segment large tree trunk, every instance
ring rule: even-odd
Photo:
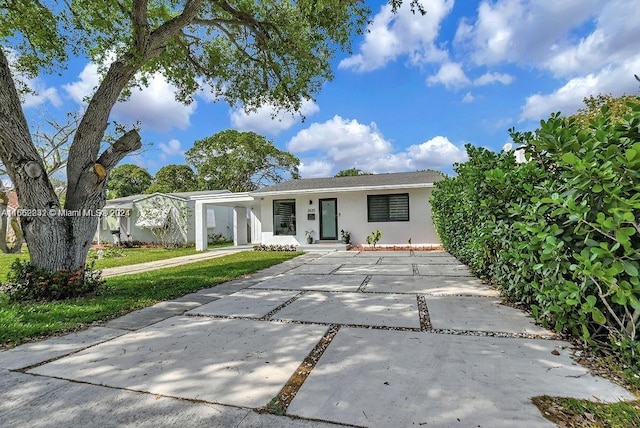
[[[141,147],[141,140],[137,131],[133,130],[126,133],[100,155],[101,146],[111,111],[123,90],[131,81],[144,63],[163,52],[169,39],[178,33],[195,18],[205,0],[191,0],[186,3],[182,12],[153,30],[149,28],[146,0],[134,0],[132,11],[134,42],[129,51],[113,62],[90,101],[77,129],[69,150],[67,166],[67,190],[64,211],[60,211],[59,200],[48,178],[43,162],[34,146],[4,50],[0,46],[0,157],[16,189],[21,208],[26,213],[35,215],[21,217],[21,223],[33,264],[52,272],[64,269],[77,270],[82,268],[98,225],[97,211],[104,207],[106,199],[105,183],[108,173],[122,158]]]
[[[0,158],[5,166],[18,195],[21,214],[20,220],[25,240],[29,249],[32,263],[36,266],[52,272],[64,269],[75,270],[82,269],[98,224],[98,210],[104,207],[106,199],[104,185],[107,174],[123,157],[141,146],[139,134],[135,131],[128,132],[98,157],[101,142],[105,132],[110,111],[124,87],[134,75],[136,69],[122,61],[114,63],[99,88],[100,97],[94,97],[79,127],[70,151],[68,166],[68,190],[65,210],[61,208],[58,198],[50,182],[43,163],[32,142],[28,127],[4,51],[0,50]]]

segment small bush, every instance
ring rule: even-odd
[[[126,256],[122,248],[116,247],[107,247],[102,250],[102,258],[106,259],[113,258],[120,258]],[[87,259],[91,260],[95,260],[99,258],[99,253],[100,249],[91,249],[88,254]]]
[[[380,239],[382,234],[380,230],[375,230],[377,231],[372,232],[372,234],[366,237],[366,240],[367,244],[373,245],[373,248],[375,248]]]
[[[44,301],[63,300],[88,295],[96,292],[105,282],[101,277],[101,271],[93,269],[93,264],[77,271],[62,270],[57,272],[48,272],[35,266],[30,262],[16,259],[12,264],[5,283],[0,286],[0,292],[9,296],[10,300],[14,302],[21,301]]]
[[[216,233],[214,234],[209,234],[208,237],[208,244],[214,245],[217,244],[222,244],[232,242],[234,241],[230,240],[225,236],[221,233]]]
[[[296,245],[278,245],[274,244],[268,245],[262,244],[258,244],[253,247],[254,251],[260,251],[283,252],[297,252],[298,250]]]

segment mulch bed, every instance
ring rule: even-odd
[[[378,246],[374,247],[366,245],[350,245],[347,250],[350,251],[367,251],[365,252],[374,251],[418,251],[423,252],[434,251],[444,251],[443,246],[432,246],[428,247],[424,246],[402,246],[398,245],[390,246]]]

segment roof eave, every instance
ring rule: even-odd
[[[434,182],[429,183],[406,184],[396,185],[366,186],[360,186],[336,188],[304,189],[286,190],[259,192],[249,193],[253,196],[270,196],[285,195],[300,194],[323,193],[329,193],[352,192],[361,191],[384,190],[417,189],[416,188],[434,188]]]

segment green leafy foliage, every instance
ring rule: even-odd
[[[518,165],[510,153],[496,154],[484,149],[467,147],[469,161],[455,166],[457,175],[437,183],[432,201],[435,225],[446,249],[466,263],[480,276],[498,285],[510,299],[529,304],[536,319],[557,330],[571,333],[588,342],[610,343],[620,352],[628,353],[627,360],[639,362],[640,294],[640,144],[640,104],[629,104],[630,113],[622,117],[612,116],[606,107],[585,126],[578,120],[554,114],[534,132],[510,132],[514,141],[521,144],[529,161]]]
[[[7,295],[12,302],[31,301],[47,301],[64,300],[88,295],[96,292],[105,282],[101,278],[101,271],[93,269],[92,265],[88,266],[81,270],[75,271],[63,270],[52,273],[36,267],[30,262],[16,259],[12,264],[5,283],[0,286],[0,292]]]
[[[153,193],[157,192],[164,193],[187,192],[198,190],[198,183],[195,175],[192,169],[187,165],[166,165],[159,169],[155,175],[152,183],[145,191],[145,193]]]
[[[264,244],[258,244],[253,247],[253,251],[264,252],[297,252],[298,250],[296,245],[282,245],[272,244],[268,245]]]
[[[367,244],[372,245],[374,249],[375,248],[380,239],[382,234],[380,230],[375,230],[377,231],[372,232],[371,235],[367,236],[366,239]]]
[[[147,188],[152,184],[152,177],[145,169],[133,164],[124,164],[114,168],[110,173],[107,182],[107,186],[109,198],[117,198],[144,193]]]
[[[355,168],[351,168],[343,170],[342,170],[335,174],[335,177],[359,176],[364,175],[372,175],[372,173],[366,172],[354,167]]]
[[[241,132],[233,130],[226,130],[204,139],[195,142],[194,146],[185,153],[187,163],[194,166],[197,172],[197,178],[200,182],[203,189],[225,189],[235,192],[251,191],[266,185],[280,182],[287,178],[298,178],[297,170],[300,162],[298,158],[291,153],[279,150],[271,141],[262,136],[252,132]]]

